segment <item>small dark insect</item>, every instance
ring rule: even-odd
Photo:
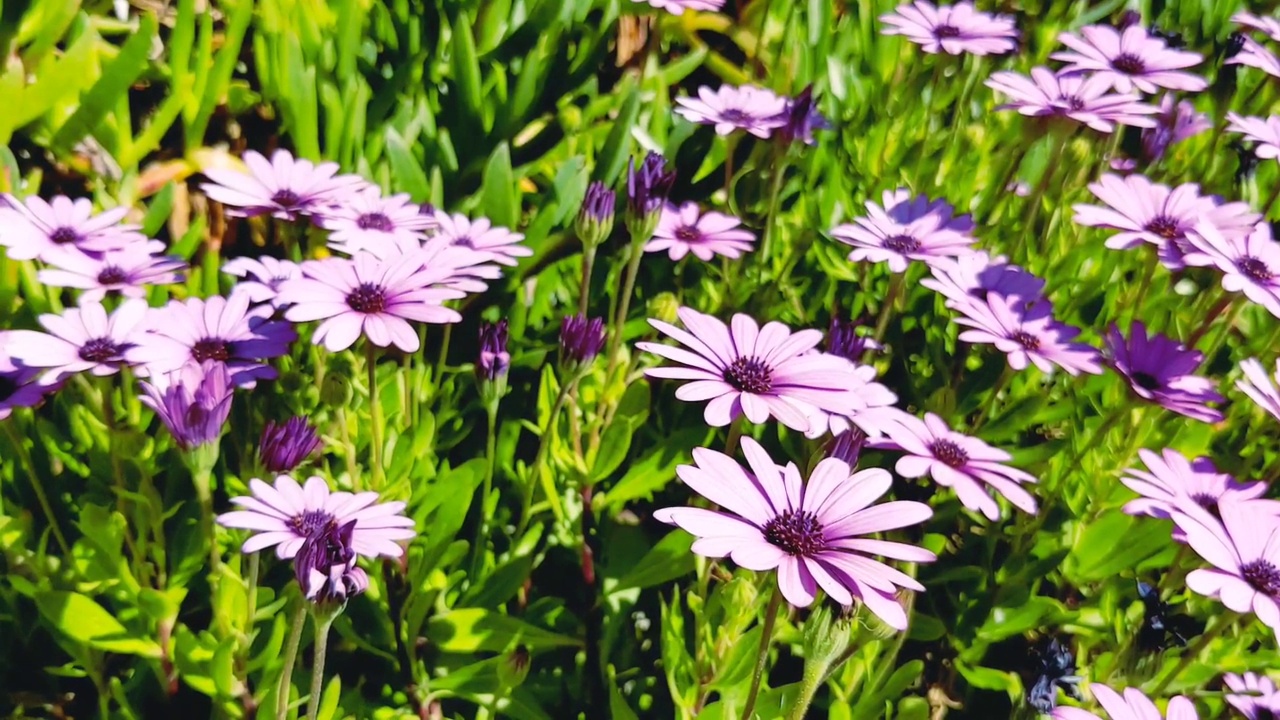
[[[1147,651],[1162,651],[1170,647],[1170,641],[1181,647],[1186,647],[1189,638],[1198,634],[1200,629],[1195,621],[1184,615],[1172,613],[1169,605],[1162,601],[1156,588],[1142,581],[1137,581],[1138,596],[1144,604],[1144,619],[1138,635],[1139,647]]]
[[[1053,710],[1057,701],[1056,693],[1058,688],[1074,699],[1080,699],[1078,684],[1082,678],[1075,674],[1075,658],[1069,647],[1053,639],[1048,642],[1044,649],[1034,651],[1034,671],[1036,679],[1026,697],[1028,704],[1040,713],[1047,714]]]
[[[1169,48],[1175,49],[1185,47],[1186,43],[1183,37],[1178,32],[1170,30],[1165,30],[1156,24],[1152,24],[1149,30],[1150,35],[1164,40]]]

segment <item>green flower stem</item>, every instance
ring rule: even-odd
[[[753,48],[752,56],[755,61],[759,63],[764,43],[768,17],[772,9],[773,0],[765,0],[765,4],[761,16]]]
[[[308,701],[307,720],[316,720],[319,711],[323,687],[328,638],[331,627],[338,613],[326,613],[317,613],[313,619],[314,623],[314,653],[311,686]]]
[[[772,176],[768,207],[760,252],[760,259],[763,264],[768,262],[773,243],[774,233],[780,196],[785,176],[787,155],[785,146],[777,145],[777,151]]]
[[[286,720],[288,709],[292,675],[300,647],[302,634],[307,618],[306,603],[302,600],[294,614],[290,632],[285,651],[284,663],[278,685],[276,703],[276,720]]]
[[[732,457],[736,451],[743,431],[743,425],[745,421],[745,415],[740,415],[731,422],[728,431],[724,453],[729,456]]]
[[[1017,261],[1025,248],[1029,257],[1033,250],[1032,246],[1027,244],[1027,238],[1036,232],[1035,228],[1040,214],[1044,196],[1052,179],[1056,173],[1054,171],[1073,133],[1063,131],[1055,139],[1049,155],[1049,160],[1029,199],[1031,211],[1027,221],[1018,235],[1014,248],[1010,255],[1013,260]]]
[[[631,300],[640,263],[643,256],[643,247],[649,238],[641,236],[632,236],[622,290],[618,302],[618,311],[615,317],[609,338],[608,354],[609,358],[605,376],[606,387],[610,382],[619,362],[619,353]]]
[[[1265,201],[1260,206],[1265,219],[1271,216],[1271,211],[1277,199],[1280,198],[1280,183],[1274,183],[1274,186],[1271,192]]]
[[[530,523],[534,484],[543,479],[542,466],[546,459],[550,437],[557,419],[563,408],[571,383],[566,383],[560,387],[550,413],[546,424],[543,429],[535,459],[530,469],[534,476],[529,478],[522,488],[522,495],[521,515],[514,538],[521,538]],[[556,489],[553,481],[544,483],[544,489],[553,508],[560,508],[555,496]]]
[[[582,266],[581,288],[580,292],[578,309],[579,313],[585,317],[587,313],[590,290],[592,272],[597,250],[596,244],[584,244]]]
[[[483,561],[483,546],[489,527],[489,517],[485,506],[492,491],[492,486],[496,468],[496,444],[498,403],[495,399],[486,409],[487,421],[486,456],[486,470],[483,482],[483,490],[481,496],[481,510],[479,519],[477,523],[476,536],[472,546],[473,557],[471,567],[471,577],[478,577],[480,567]]]
[[[773,632],[782,598],[780,589],[775,585],[766,613],[762,632],[760,645],[753,673],[749,694],[742,716],[742,720],[752,720],[765,668],[768,658]]]
[[[40,476],[35,470],[29,453],[25,445],[25,440],[19,436],[14,426],[14,420],[0,421],[0,425],[4,430],[31,482],[39,503],[48,522],[52,533],[65,559],[69,559],[71,555],[70,547],[58,524],[57,520],[42,483]]]
[[[925,161],[928,156],[927,148],[929,144],[931,121],[934,113],[937,109],[937,100],[942,88],[947,60],[938,57],[934,64],[932,76],[928,84],[930,93],[921,127],[923,134],[916,149],[917,161],[911,175],[912,181],[916,183],[923,170]]]
[[[451,345],[451,340],[453,325],[452,323],[446,323],[443,327],[443,335],[432,381],[438,386],[445,370],[448,353]]]
[[[999,404],[999,394],[1008,384],[1015,373],[1012,367],[1006,363],[1004,369],[993,387],[988,392],[988,399],[985,410],[978,420],[971,429],[974,433],[994,417]]]
[[[116,498],[116,509],[122,517],[129,518],[125,499],[127,492],[120,460],[116,453],[114,390],[111,376],[102,377],[102,383],[99,389],[103,415],[103,421],[107,430],[107,449],[112,475],[113,487]],[[125,543],[131,557],[139,561],[145,556],[139,552],[130,526],[132,523],[126,522],[123,531]],[[139,569],[135,567],[135,573],[141,575]]]
[[[824,683],[826,674],[827,664],[819,662],[805,662],[800,693],[791,711],[787,716],[787,720],[803,720],[818,690]]]
[[[886,332],[888,323],[894,307],[901,292],[906,271],[899,273],[893,273],[890,278],[889,285],[876,325],[873,339],[878,343],[882,342]]]
[[[975,218],[982,218],[982,222],[987,223],[1002,203],[1013,193],[1006,188],[1013,182],[1017,172],[1030,148],[1030,143],[1023,143],[1012,157],[997,183],[990,187],[987,195],[974,215]]]
[[[383,432],[379,392],[377,387],[376,368],[376,353],[374,345],[366,339],[366,362],[367,378],[370,395],[370,410],[372,458],[371,468],[372,480],[371,485],[373,490],[380,490],[382,486],[383,474]],[[354,476],[352,480],[358,489],[360,484]]]
[[[1227,307],[1235,299],[1235,295],[1224,290],[1220,299],[1204,315],[1204,320],[1200,325],[1183,344],[1188,348],[1194,348],[1202,336],[1206,333]]]
[[[1130,312],[1128,320],[1130,324],[1137,318],[1137,313],[1150,287],[1158,262],[1158,257],[1157,253],[1152,252],[1147,254],[1146,266],[1138,288],[1133,298],[1124,305],[1130,308]]]

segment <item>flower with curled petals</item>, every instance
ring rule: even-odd
[[[1125,689],[1123,695],[1104,685],[1095,684],[1089,687],[1094,697],[1107,713],[1109,720],[1198,720],[1197,710],[1191,700],[1184,696],[1177,696],[1169,700],[1166,713],[1162,715],[1152,700],[1139,690],[1132,688]],[[1055,720],[1105,720],[1099,716],[1079,708],[1061,706],[1054,709],[1050,716]]]
[[[691,122],[714,126],[717,135],[727,135],[736,130],[742,130],[762,139],[770,137],[774,131],[786,125],[788,121],[788,100],[767,89],[749,85],[736,86],[723,85],[715,90],[705,86],[698,88],[698,97],[678,97],[675,112]]]
[[[242,159],[249,172],[220,168],[207,168],[202,171],[213,183],[203,183],[202,189],[212,199],[228,207],[227,214],[236,217],[248,217],[267,214],[282,220],[293,220],[310,215],[345,196],[364,189],[369,183],[356,175],[338,175],[339,165],[332,162],[316,164],[304,159],[297,159],[287,150],[277,149],[269,160],[257,151],[245,151]]]
[[[1011,52],[1017,48],[1019,34],[1012,18],[980,12],[969,2],[959,2],[949,6],[936,6],[925,0],[916,0],[912,3],[899,6],[894,12],[880,16],[881,22],[888,26],[881,30],[884,35],[902,35],[930,54],[944,52],[952,55],[967,54],[979,56]]]
[[[73,199],[63,196],[56,196],[48,202],[37,196],[31,196],[23,200],[7,194],[0,196],[0,246],[4,246],[9,257],[16,260],[44,259],[45,254],[53,249],[68,245],[87,252],[101,252],[120,249],[146,239],[139,231],[139,226],[120,223],[130,208],[119,207],[94,214],[92,201],[85,198]]]
[[[1272,720],[1280,716],[1280,695],[1275,684],[1268,676],[1247,672],[1242,675],[1227,672],[1222,679],[1230,691],[1225,696],[1226,701],[1249,720]]]
[[[1280,390],[1277,390],[1276,382],[1280,382],[1280,361],[1277,360],[1275,374],[1269,378],[1263,364],[1256,359],[1251,358],[1240,362],[1240,368],[1245,376],[1236,381],[1236,387],[1246,394],[1256,404],[1275,418],[1280,421]]]
[[[1127,93],[1134,89],[1147,93],[1154,93],[1160,88],[1198,92],[1209,86],[1204,79],[1182,70],[1202,63],[1203,57],[1196,53],[1169,48],[1163,39],[1153,36],[1140,24],[1134,24],[1120,31],[1106,25],[1092,25],[1081,28],[1080,34],[1065,32],[1059,35],[1059,40],[1071,50],[1052,53],[1051,58],[1068,63],[1062,73],[1092,73],[1091,77],[1106,79],[1119,93]]]
[[[919,260],[931,264],[940,258],[960,256],[972,252],[972,221],[969,215],[954,216],[952,206],[943,200],[931,200],[924,196],[913,196],[907,188],[894,191],[884,191],[881,205],[867,200],[868,216],[855,219],[853,223],[838,226],[829,232],[834,238],[855,248],[849,255],[849,261],[886,262],[891,272],[898,273],[905,271],[910,261]]]
[[[148,382],[140,382],[143,393],[140,397],[141,402],[154,410],[181,450],[190,451],[203,446],[216,444],[221,436],[229,415],[234,393],[234,385],[225,365],[211,360],[201,363],[189,362],[176,371],[162,374],[158,373]]]
[[[686,485],[725,510],[717,511],[692,507],[669,507],[654,512],[656,519],[676,525],[697,537],[691,550],[704,557],[729,557],[740,566],[755,571],[776,570],[779,589],[786,600],[797,608],[811,606],[821,588],[834,602],[847,606],[858,600],[892,628],[906,630],[908,617],[895,597],[900,588],[922,592],[925,588],[910,576],[868,556],[875,555],[910,562],[933,562],[937,557],[931,552],[914,546],[864,536],[922,523],[933,514],[925,504],[906,500],[872,504],[892,488],[892,477],[881,468],[853,472],[846,462],[830,457],[819,462],[806,482],[793,462],[781,468],[755,440],[746,435],[741,442],[750,470],[726,454],[700,447],[693,451],[695,464],[677,467],[677,475]]]
[[[1260,498],[1266,491],[1266,483],[1240,483],[1229,475],[1218,471],[1209,458],[1201,457],[1191,460],[1173,449],[1166,448],[1159,454],[1144,448],[1137,452],[1147,471],[1129,467],[1121,477],[1122,483],[1141,496],[1125,504],[1123,512],[1133,515],[1144,515],[1165,519],[1180,508],[1192,506],[1199,507],[1216,514],[1219,503]],[[1180,533],[1175,533],[1175,539],[1182,539]]]
[[[997,107],[998,110],[1015,110],[1025,116],[1045,118],[1065,118],[1085,125],[1099,132],[1111,133],[1117,124],[1144,128],[1156,126],[1157,121],[1150,116],[1160,112],[1157,108],[1141,101],[1141,97],[1135,94],[1111,92],[1111,81],[1104,77],[1060,74],[1044,67],[1034,67],[1028,76],[1009,71],[996,72],[986,81],[986,85],[1009,98],[1009,102]]]
[[[1228,112],[1227,117],[1230,121],[1227,130],[1231,132],[1240,133],[1256,144],[1252,151],[1259,159],[1273,159],[1280,158],[1280,115],[1272,115],[1266,118],[1251,116],[1243,116],[1233,112]]]

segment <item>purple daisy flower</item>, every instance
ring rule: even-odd
[[[1150,35],[1145,27],[1135,23],[1121,32],[1112,27],[1101,25],[1083,27],[1078,35],[1066,32],[1059,35],[1059,40],[1073,51],[1054,52],[1050,58],[1069,63],[1062,71],[1064,74],[1089,72],[1094,77],[1108,80],[1118,92],[1127,93],[1135,89],[1147,93],[1154,93],[1160,88],[1198,92],[1209,86],[1204,79],[1181,70],[1199,64],[1204,60],[1200,54],[1168,48],[1164,39]]]
[[[778,131],[778,137],[785,143],[799,142],[806,145],[811,145],[815,143],[814,133],[818,130],[832,129],[831,123],[818,111],[813,94],[813,85],[810,84],[803,89],[800,94],[793,98],[787,98],[787,108],[784,114],[786,122]]]
[[[327,526],[316,531],[305,539],[294,557],[295,578],[307,599],[317,604],[342,603],[352,596],[364,593],[370,584],[367,573],[356,565],[357,554],[352,546],[356,522],[352,521],[337,527]]]
[[[534,254],[532,249],[520,244],[524,239],[524,235],[499,226],[493,226],[487,218],[478,218],[473,221],[460,214],[449,214],[438,210],[434,216],[439,227],[434,236],[448,241],[454,246],[472,250],[499,264],[513,267],[517,265],[517,258],[529,257]]]
[[[471,249],[461,245],[456,245],[448,238],[437,236],[429,239],[417,251],[393,259],[405,262],[413,262],[418,267],[441,275],[438,285],[469,293],[479,293],[485,291],[489,285],[484,281],[500,278],[503,270],[498,264],[494,253]]]
[[[352,254],[364,250],[376,252],[381,249],[400,247],[418,247],[427,236],[427,232],[437,227],[435,215],[421,215],[418,206],[410,201],[408,194],[399,194],[384,198],[377,186],[369,186],[359,192],[347,195],[317,212],[317,224],[330,231],[329,244],[331,248],[347,254]]]
[[[1266,159],[1275,159],[1280,157],[1280,115],[1272,115],[1265,119],[1251,116],[1242,116],[1233,112],[1228,112],[1227,116],[1230,121],[1227,131],[1244,134],[1247,139],[1258,144],[1253,149],[1254,154],[1259,158]]]
[[[870,446],[903,451],[905,455],[896,462],[895,469],[903,477],[918,478],[928,475],[941,486],[953,488],[962,504],[994,521],[1001,517],[1000,507],[988,490],[992,490],[1026,513],[1036,513],[1036,500],[1022,487],[1022,483],[1036,483],[1035,477],[1023,471],[1005,465],[1013,456],[978,439],[952,431],[940,417],[928,412],[922,420],[903,412],[896,412],[892,421],[885,424],[886,439],[868,441]]]
[[[1168,147],[1209,130],[1213,125],[1207,115],[1196,111],[1193,104],[1185,100],[1176,102],[1172,93],[1166,93],[1161,99],[1155,127],[1142,129],[1140,137],[1143,153],[1148,162],[1154,162],[1163,157]]]
[[[1198,266],[1213,265],[1223,272],[1222,287],[1229,292],[1242,292],[1252,301],[1264,307],[1275,316],[1280,317],[1280,245],[1272,239],[1270,226],[1264,222],[1257,224],[1251,234],[1233,237],[1225,236],[1215,225],[1206,221],[1198,224],[1188,236],[1192,249],[1184,259],[1187,265]]]
[[[111,291],[126,297],[145,297],[147,286],[172,284],[183,280],[180,271],[187,265],[180,258],[160,255],[165,245],[158,241],[132,242],[119,249],[90,254],[69,245],[50,248],[42,254],[42,259],[53,268],[39,270],[38,279],[48,286],[80,288],[84,299],[99,300]]]
[[[941,294],[946,300],[946,305],[954,309],[972,303],[985,303],[991,294],[1017,299],[1030,306],[1042,300],[1045,281],[1016,265],[1009,264],[1004,256],[991,257],[984,251],[976,251],[959,257],[940,259],[931,266],[932,277],[920,280],[920,284]]]
[[[859,329],[865,327],[858,323],[850,321],[845,321],[833,315],[828,328],[826,352],[858,363],[867,350],[880,350],[883,346],[869,335],[861,333]]]
[[[375,504],[379,496],[374,492],[353,493],[342,491],[332,492],[323,477],[311,476],[302,487],[289,475],[279,475],[272,486],[257,478],[249,480],[251,495],[232,498],[231,502],[243,509],[220,514],[216,521],[226,527],[256,531],[242,546],[242,552],[249,554],[275,545],[277,557],[286,560],[296,556],[308,536],[355,522],[349,545],[357,554],[371,558],[380,556],[399,557],[405,552],[398,541],[412,539],[416,534],[413,520],[402,515],[406,503],[397,501]]]
[[[1159,333],[1148,334],[1145,325],[1140,321],[1134,321],[1127,341],[1116,326],[1112,325],[1106,336],[1109,365],[1129,383],[1131,389],[1138,397],[1185,416],[1205,422],[1215,423],[1223,419],[1222,412],[1207,405],[1212,402],[1216,404],[1225,400],[1216,390],[1215,381],[1194,375],[1203,360],[1203,354],[1196,350],[1186,348],[1174,339]]]
[[[697,202],[687,202],[678,208],[670,203],[665,207],[653,235],[644,247],[644,252],[659,252],[667,250],[671,261],[678,261],[690,253],[704,261],[710,261],[716,254],[735,259],[745,252],[749,252],[756,238],[754,234],[740,227],[741,220],[733,216],[711,211],[701,214]]]
[[[899,398],[885,386],[875,381],[877,375],[875,367],[868,365],[861,365],[849,360],[852,367],[846,389],[855,399],[853,409],[840,413],[833,413],[817,409],[809,418],[809,428],[805,436],[814,439],[829,432],[833,435],[841,435],[856,429],[866,436],[877,437],[883,434],[883,425],[894,416],[885,411],[892,408]]]
[[[1037,67],[1030,70],[1030,77],[1008,71],[996,72],[986,81],[986,85],[1010,98],[1010,102],[1000,106],[998,110],[1016,110],[1022,115],[1036,117],[1064,117],[1086,125],[1099,132],[1111,133],[1117,124],[1144,128],[1156,126],[1156,120],[1148,116],[1160,112],[1153,106],[1143,103],[1137,94],[1112,94],[1110,79],[1094,75],[1086,77],[1056,74],[1047,68]]]
[[[1209,458],[1201,457],[1191,460],[1175,450],[1166,448],[1159,455],[1149,449],[1140,449],[1138,455],[1148,470],[1127,469],[1121,479],[1122,483],[1142,497],[1125,503],[1124,512],[1133,515],[1144,515],[1164,519],[1170,519],[1174,513],[1189,507],[1199,507],[1216,514],[1220,503],[1258,499],[1265,493],[1267,488],[1265,483],[1240,483],[1229,475],[1218,471]],[[1184,540],[1180,533],[1175,533],[1175,539]]]
[[[247,217],[265,214],[284,220],[292,220],[310,215],[323,207],[364,188],[368,183],[360,177],[352,175],[337,175],[339,168],[337,163],[328,162],[317,165],[307,160],[294,158],[287,150],[279,149],[274,152],[270,161],[256,151],[246,151],[242,158],[249,172],[209,167],[202,172],[214,183],[203,183],[202,188],[211,199],[228,206],[228,216]]]
[[[810,418],[820,411],[847,415],[855,411],[860,401],[848,388],[858,383],[852,362],[822,353],[806,353],[822,342],[822,331],[809,329],[794,332],[779,322],[770,322],[761,327],[747,314],[735,314],[729,326],[715,318],[682,306],[676,313],[688,331],[652,318],[648,323],[686,347],[682,348],[650,342],[636,343],[637,348],[680,364],[647,369],[646,376],[691,381],[676,390],[676,398],[691,402],[708,401],[703,417],[710,426],[726,426],[741,414],[754,423],[762,423],[772,416],[791,429],[803,432],[810,430]]]
[[[1274,77],[1280,77],[1280,59],[1269,50],[1251,38],[1245,37],[1240,51],[1226,61],[1226,65],[1245,65],[1259,69]]]
[[[1270,720],[1280,716],[1280,695],[1274,682],[1268,676],[1247,672],[1242,675],[1227,672],[1222,679],[1231,692],[1225,695],[1226,701],[1249,720]]]
[[[271,473],[291,473],[321,446],[321,440],[315,429],[309,425],[304,417],[294,416],[281,425],[269,420],[264,427],[258,447],[258,458],[264,470]]]
[[[681,15],[686,9],[696,11],[717,11],[723,7],[724,0],[632,0],[638,3],[646,3],[656,9],[665,10],[675,15]]]
[[[954,209],[944,200],[931,200],[924,196],[913,197],[908,189],[902,188],[895,191],[885,191],[882,196],[883,206],[870,201],[864,203],[870,216],[856,218],[853,224],[843,224],[831,230],[830,234],[838,240],[854,247],[848,258],[852,261],[886,262],[893,273],[905,272],[910,260],[920,260],[931,264],[941,257],[966,255],[972,251],[972,221],[969,215],[953,216]]]
[[[184,301],[173,300],[165,307],[152,310],[147,333],[139,337],[136,344],[126,355],[130,362],[141,366],[139,374],[144,376],[172,372],[191,362],[199,364],[209,360],[225,365],[236,386],[252,387],[258,379],[274,379],[277,371],[262,361],[288,354],[290,344],[297,339],[296,330],[288,323],[271,320],[272,310],[269,306],[250,307],[249,295],[242,293],[230,297],[190,298]]]
[[[127,299],[109,315],[100,301],[84,300],[75,308],[66,309],[61,315],[51,314],[40,315],[39,322],[49,333],[26,330],[13,330],[7,334],[7,348],[10,356],[26,367],[46,369],[38,382],[49,385],[66,376],[88,371],[97,376],[115,375],[123,365],[130,364],[127,355],[142,338],[148,311],[146,301],[139,299]]]
[[[236,283],[231,289],[230,295],[245,294],[252,303],[269,303],[278,308],[284,305],[278,299],[279,286],[284,282],[301,276],[301,267],[296,263],[267,256],[256,258],[241,257],[233,259],[224,264],[222,268],[223,272],[239,278],[251,278]]]
[[[978,344],[993,344],[1002,352],[1007,354],[1010,365],[1017,370],[1025,369],[1029,362],[1045,372],[1051,372],[1055,364],[1073,376],[1081,373],[1100,374],[1102,369],[1098,362],[1098,351],[1089,345],[1068,341],[1080,333],[1079,329],[1056,321],[1052,315],[1052,308],[1048,301],[1041,301],[1028,308],[1020,299],[991,294],[985,302],[974,302],[956,307],[964,316],[956,319],[957,323],[972,328],[959,334],[960,341]]]
[[[1280,393],[1272,379],[1268,376],[1264,367],[1257,359],[1251,358],[1243,361],[1239,365],[1245,377],[1236,381],[1236,387],[1242,391],[1260,407],[1280,421]],[[1276,364],[1275,380],[1280,382],[1280,360]]]
[[[726,136],[735,130],[742,130],[760,138],[768,138],[777,129],[787,125],[788,100],[767,89],[749,85],[735,86],[723,85],[713,91],[708,85],[698,88],[698,98],[678,97],[675,112],[693,123],[713,125],[717,134]]]
[[[143,393],[140,397],[141,402],[154,410],[169,431],[180,449],[186,451],[218,441],[229,416],[234,389],[233,380],[224,364],[209,360],[202,363],[189,362],[175,372],[154,375],[151,382],[140,382]]]
[[[936,6],[924,0],[916,0],[912,3],[901,5],[892,13],[880,16],[880,21],[889,27],[881,29],[884,35],[902,35],[915,44],[920,45],[925,52],[933,54],[943,52],[953,55],[966,53],[974,55],[1002,54],[1016,50],[1019,36],[1013,18],[979,12],[971,2],[960,2],[950,6]]]
[[[74,246],[84,251],[97,252],[120,249],[133,243],[147,240],[136,225],[127,225],[120,222],[128,212],[128,207],[119,207],[94,215],[92,202],[86,198],[73,199],[63,196],[55,196],[50,203],[36,196],[32,196],[23,201],[5,193],[0,200],[0,246],[6,246],[9,258],[16,260],[44,259],[46,251],[63,246]]]
[[[1265,32],[1274,42],[1280,42],[1280,20],[1272,17],[1260,16],[1245,12],[1238,12],[1231,17],[1231,21],[1250,29]]]
[[[1132,688],[1125,689],[1123,696],[1105,685],[1095,684],[1089,687],[1094,697],[1107,713],[1110,720],[1176,720],[1198,720],[1198,715],[1193,702],[1184,696],[1176,696],[1168,701],[1166,714],[1162,715],[1154,702],[1139,690]],[[1061,706],[1054,709],[1051,714],[1052,720],[1104,720],[1098,716],[1079,708]]]
[[[11,356],[7,348],[10,338],[10,331],[0,331],[0,422],[10,416],[15,409],[25,407],[33,407],[39,403],[45,395],[57,389],[60,385],[56,383],[51,385],[37,383],[38,378],[41,373],[39,369],[28,367]]]
[[[655,519],[674,524],[697,537],[692,551],[705,557],[730,557],[739,566],[756,571],[776,570],[781,595],[795,607],[811,606],[819,589],[840,605],[852,605],[855,598],[894,629],[906,630],[908,618],[895,596],[900,588],[922,592],[925,588],[908,575],[870,557],[874,555],[915,563],[936,561],[934,553],[908,544],[863,537],[876,533],[919,524],[932,516],[932,509],[920,502],[900,501],[872,504],[891,489],[892,477],[881,468],[853,472],[847,463],[830,457],[819,462],[805,483],[795,463],[780,467],[754,439],[743,436],[742,447],[750,472],[726,454],[703,448],[693,450],[695,465],[678,466],[677,475],[686,485],[728,512],[691,507],[664,508],[655,512]]]
[[[461,320],[459,313],[442,305],[443,301],[464,297],[463,291],[438,285],[453,275],[454,267],[425,268],[410,259],[380,261],[367,253],[359,253],[352,259],[333,258],[305,262],[302,266],[303,277],[282,283],[280,301],[293,304],[284,315],[292,322],[323,321],[313,334],[313,343],[322,343],[333,353],[351,346],[362,333],[375,345],[383,347],[393,344],[404,352],[416,352],[421,345],[418,336],[408,321],[431,323],[453,323]]]

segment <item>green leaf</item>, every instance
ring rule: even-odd
[[[1064,565],[1069,576],[1076,581],[1102,580],[1132,569],[1149,557],[1165,549],[1169,542],[1168,527],[1164,524],[1130,516],[1119,510],[1113,510],[1102,515],[1081,533]]]
[[[485,607],[497,607],[513,597],[530,575],[534,558],[530,555],[509,560],[492,571],[479,583],[470,587],[457,604],[462,606]]]
[[[317,715],[318,720],[333,720],[337,715],[341,697],[341,678],[336,672],[326,686],[321,696],[321,703]]]
[[[617,586],[612,589],[613,592],[634,588],[646,588],[664,583],[693,571],[695,566],[694,557],[690,550],[694,538],[689,533],[677,530],[669,533],[642,557],[628,573],[620,579]]]
[[[430,187],[425,173],[402,136],[392,126],[385,130],[386,152],[391,168],[392,177],[397,188],[408,193],[414,202],[425,202],[430,196]]]
[[[675,468],[679,463],[687,461],[690,450],[705,438],[706,430],[690,429],[676,433],[657,445],[639,460],[631,464],[626,474],[608,492],[596,494],[595,503],[598,510],[607,508],[609,513],[618,513],[628,502],[649,497],[675,479]]]
[[[40,612],[53,627],[72,640],[100,650],[121,654],[137,655],[157,660],[162,655],[160,645],[150,638],[133,637],[129,631],[106,610],[89,597],[78,593],[61,591],[43,591],[36,594],[34,599]]]
[[[73,114],[58,129],[51,143],[51,149],[57,153],[66,153],[78,141],[94,132],[136,81],[148,67],[148,57],[157,32],[158,23],[154,14],[141,14],[139,29],[128,37],[114,60],[103,69],[102,75],[83,97]]]
[[[1067,614],[1066,608],[1050,597],[1034,596],[1012,608],[995,607],[984,626],[978,630],[978,638],[988,642],[995,642],[1040,627],[1055,625]]]
[[[21,93],[21,102],[12,108],[13,118],[11,128],[20,128],[42,116],[64,99],[71,98],[87,85],[94,73],[91,69],[96,59],[95,46],[101,39],[96,32],[89,31],[82,34],[56,61],[46,58],[49,62],[42,65],[35,82]]]
[[[491,652],[504,652],[522,643],[532,650],[581,645],[578,639],[548,631],[515,618],[480,608],[465,608],[432,617],[427,623],[426,636],[440,651],[460,653]]]
[[[484,136],[483,126],[478,126],[482,117],[483,99],[480,67],[469,18],[464,10],[459,12],[451,27],[452,41],[451,45],[453,78],[457,86],[461,127],[473,131],[475,136]]]
[[[519,195],[513,175],[509,146],[504,142],[499,144],[489,159],[485,169],[480,199],[480,209],[491,221],[494,225],[515,228],[519,222],[520,210]]]
[[[628,455],[638,424],[629,418],[615,417],[614,421],[606,430],[602,438],[599,452],[596,457],[590,472],[590,481],[594,483],[599,482],[607,478],[621,465]]]
[[[630,131],[638,116],[640,105],[640,94],[639,87],[633,84],[619,111],[604,145],[597,156],[593,179],[601,181],[607,185],[612,186],[623,172],[630,152]]]
[[[638,717],[626,701],[618,687],[616,676],[616,671],[611,664],[608,669],[609,678],[610,700],[610,717],[614,720],[638,720]]]

